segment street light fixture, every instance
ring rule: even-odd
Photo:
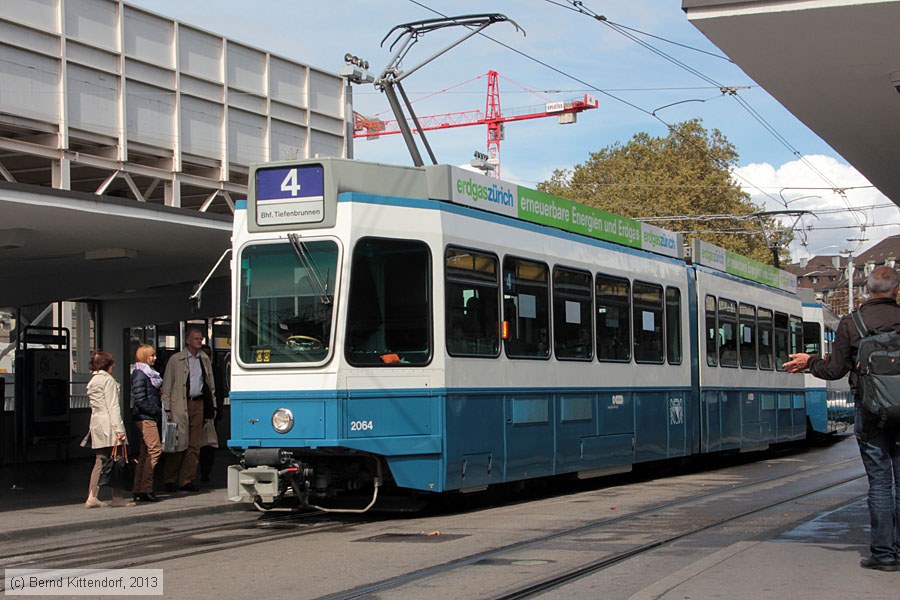
[[[490,157],[486,154],[475,150],[474,157],[470,162],[471,167],[478,169],[486,174],[489,172],[494,171],[495,167],[494,165],[488,162]]]
[[[339,71],[339,75],[346,78],[349,82],[359,84],[374,83],[375,79],[374,75],[368,72],[369,65],[368,61],[362,59],[354,55],[347,53],[344,57],[346,64]]]

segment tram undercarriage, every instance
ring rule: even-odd
[[[303,508],[313,508],[327,512],[363,513],[369,510],[375,505],[384,482],[383,472],[389,473],[381,458],[370,454],[352,453],[348,450],[316,451],[289,450],[278,448],[251,448],[243,452],[240,464],[230,466],[228,472],[228,496],[233,501],[253,503],[259,511],[296,510]]]

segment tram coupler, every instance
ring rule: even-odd
[[[291,460],[292,456],[291,452],[283,450],[279,448],[250,448],[245,451],[242,458],[241,463],[244,467],[274,466],[287,464]]]

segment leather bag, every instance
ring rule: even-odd
[[[131,492],[134,480],[134,462],[130,461],[128,456],[127,447],[123,440],[117,438],[116,443],[113,448],[110,458],[105,461],[102,468],[99,480],[99,486],[107,486],[113,489]]]

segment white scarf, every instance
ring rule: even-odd
[[[162,379],[158,371],[157,371],[147,364],[142,362],[136,362],[135,367],[140,370],[149,378],[151,383],[155,388],[159,389],[162,383]]]

